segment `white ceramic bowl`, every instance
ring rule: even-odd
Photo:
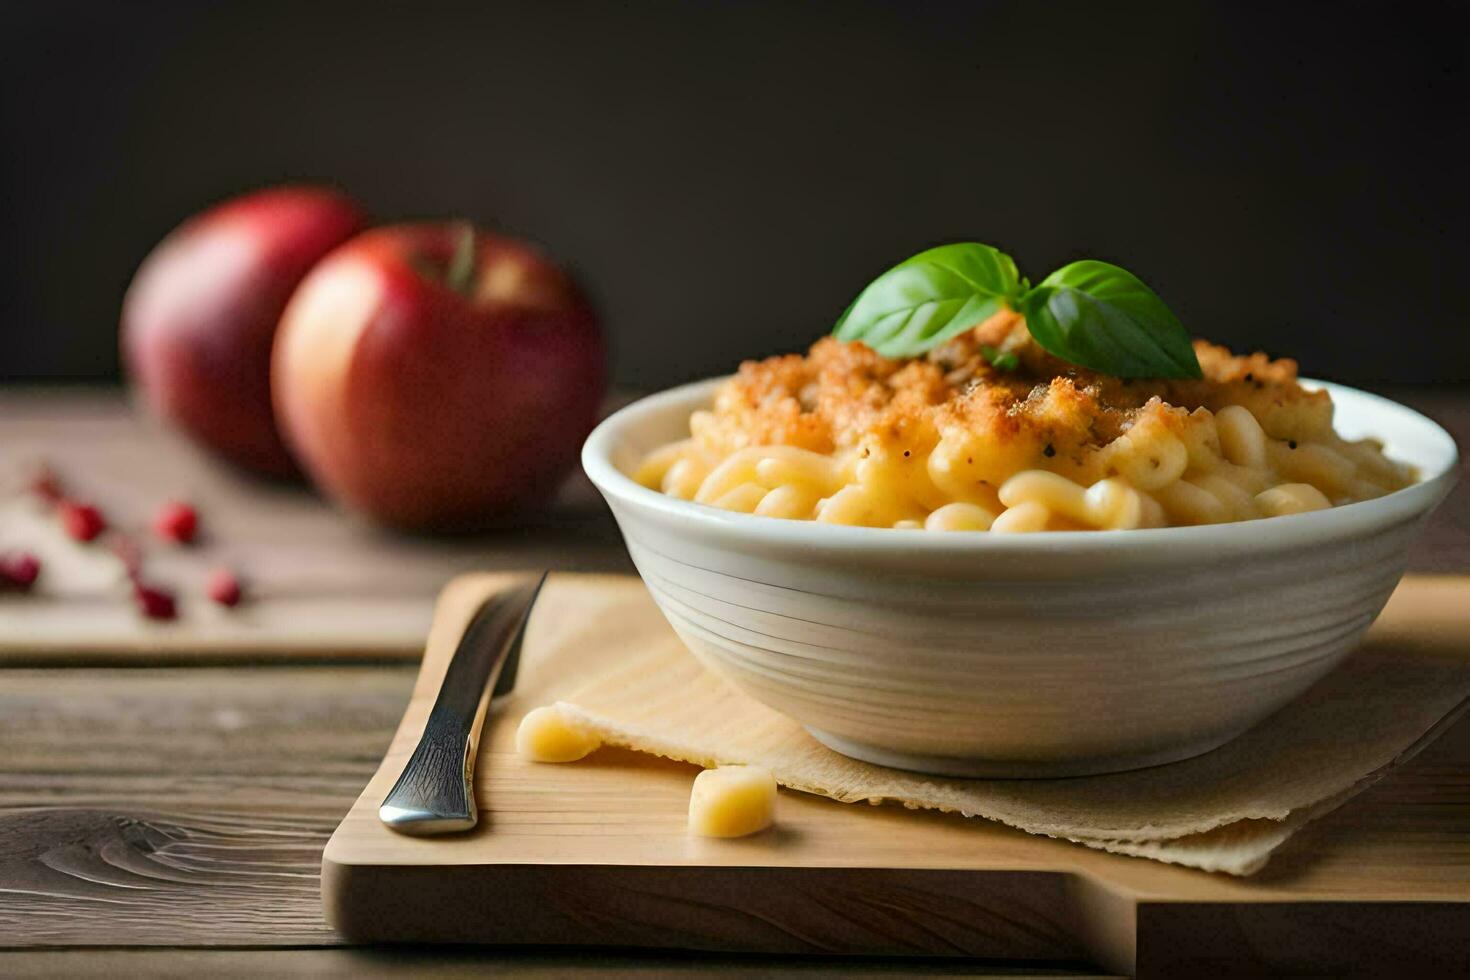
[[[1422,482],[1382,498],[1306,514],[1222,525],[1138,530],[992,535],[846,527],[746,515],[679,500],[640,486],[627,475],[646,451],[687,435],[688,414],[710,402],[717,379],[676,388],[626,407],[599,425],[583,447],[583,465],[616,516],[635,564],[672,626],[699,659],[752,696],[795,719],[829,747],[858,759],[936,774],[988,776],[1065,776],[1115,771],[1189,758],[1222,744],[1273,713],[1336,665],[1364,634],[1403,574],[1409,543],[1456,477],[1456,444],[1440,426],[1407,408],[1370,394],[1330,384],[1339,432],[1349,437],[1378,436],[1393,457],[1419,467]]]

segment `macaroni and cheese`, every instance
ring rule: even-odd
[[[1331,397],[1299,386],[1295,361],[1238,355],[1199,340],[1194,345],[1204,376],[1201,380],[1118,379],[1061,362],[1034,343],[1019,315],[1002,312],[917,359],[889,360],[861,344],[822,338],[807,353],[745,363],[718,391],[711,409],[692,413],[689,438],[652,451],[634,474],[639,482],[675,497],[764,516],[874,527],[1003,532],[1135,528],[1228,522],[1291,514],[1377,497],[1414,482],[1411,469],[1387,458],[1376,440],[1346,441],[1333,432]]]

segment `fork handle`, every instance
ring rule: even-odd
[[[468,830],[476,826],[478,815],[473,789],[473,777],[479,739],[492,691],[507,661],[518,652],[532,604],[545,578],[544,574],[501,591],[487,599],[473,617],[453,655],[419,741],[400,776],[379,807],[379,819],[391,829],[405,834],[430,835]]]

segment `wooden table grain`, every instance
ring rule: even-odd
[[[591,971],[610,976],[681,975],[691,971],[769,976],[817,970],[855,976],[906,974],[1080,975],[1098,972],[1091,965],[759,959],[614,951],[345,948],[322,920],[318,876],[322,846],[380,760],[409,696],[415,669],[407,664],[314,661],[117,667],[79,659],[54,666],[0,669],[0,976],[187,975],[369,976],[404,971],[449,977],[482,972],[487,964],[513,976],[549,976]],[[364,554],[411,554],[410,562],[384,562],[375,587],[431,598],[441,584],[471,563],[586,569],[629,568],[616,528],[584,482],[575,481],[548,517],[469,540],[404,543],[352,527],[317,543],[324,568],[340,555],[362,583]],[[0,392],[0,448],[15,448],[82,465],[90,451],[134,457],[138,484],[156,493],[159,461],[188,451],[133,419],[115,392]],[[1412,570],[1470,573],[1470,491],[1460,490],[1435,518],[1412,555]],[[1444,423],[1462,444],[1470,444],[1470,388],[1388,390]],[[1425,793],[1443,793],[1453,826],[1470,827],[1470,801],[1441,787],[1464,775],[1434,755],[1426,763],[1446,778],[1425,781]],[[1467,744],[1464,730],[1446,746]]]

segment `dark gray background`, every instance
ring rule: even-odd
[[[573,265],[605,310],[619,382],[653,386],[726,370],[742,357],[805,347],[875,273],[917,249],[943,240],[980,239],[1010,250],[1033,279],[1080,255],[1117,260],[1153,284],[1194,332],[1235,346],[1297,356],[1311,374],[1368,382],[1470,379],[1470,344],[1464,322],[1465,40],[1446,7],[1378,4],[746,3],[144,3],[0,0],[0,380],[116,378],[115,323],[122,290],[148,247],[188,213],[231,193],[285,179],[327,179],[358,195],[379,218],[465,215],[535,238]]]

